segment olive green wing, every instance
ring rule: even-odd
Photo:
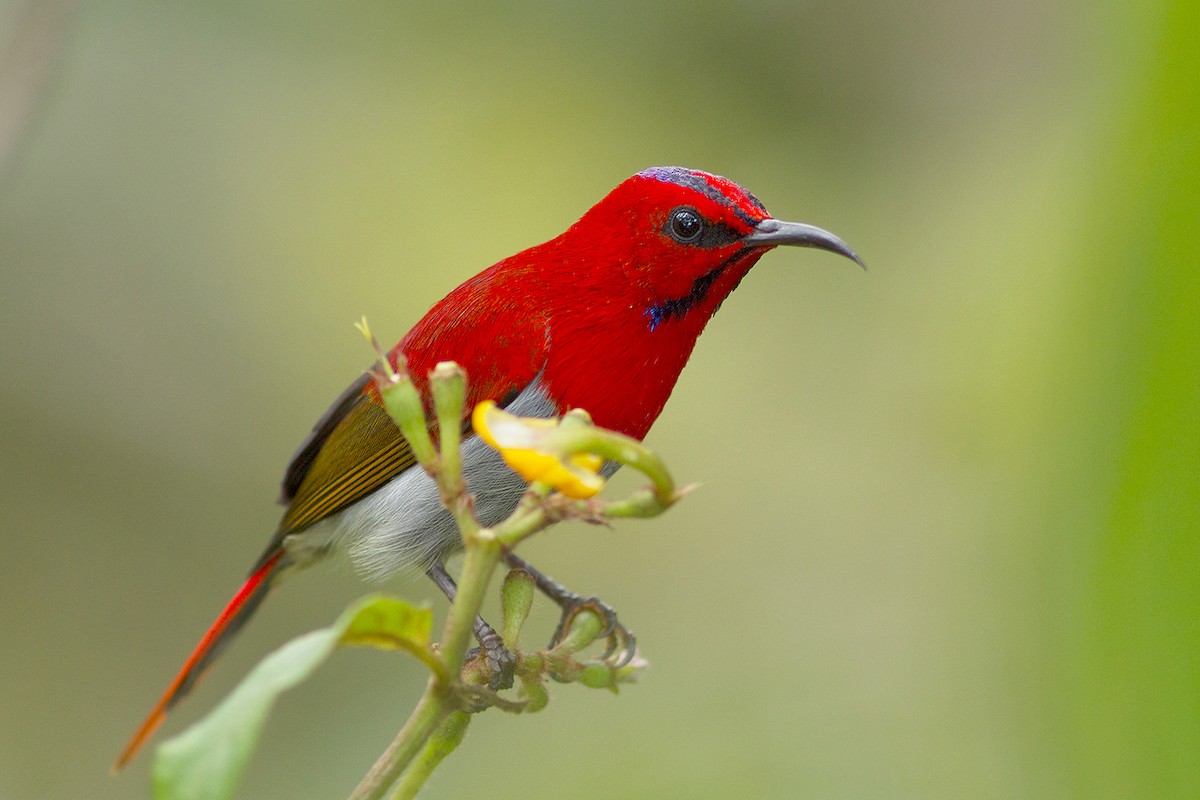
[[[364,392],[372,378],[365,373],[341,395],[314,427],[313,431],[297,451],[289,465],[283,482],[281,501],[288,505],[276,535],[276,544],[285,536],[295,533],[348,506],[375,490],[416,462],[407,441],[375,397]]]

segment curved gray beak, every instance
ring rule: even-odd
[[[744,245],[755,247],[796,246],[816,248],[841,255],[852,260],[865,270],[867,266],[848,245],[834,234],[817,227],[801,223],[789,222],[768,218],[759,223],[754,231],[741,240]]]

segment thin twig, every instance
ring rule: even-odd
[[[401,777],[390,800],[413,800],[438,764],[457,747],[465,735],[471,716],[465,712],[459,711],[450,714],[442,722],[439,728],[427,742],[419,755]]]
[[[415,758],[432,734],[450,713],[450,709],[445,701],[443,690],[439,688],[437,678],[432,676],[426,689],[405,726],[376,762],[351,795],[349,800],[381,800],[403,771]]]

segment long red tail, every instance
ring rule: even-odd
[[[229,602],[197,645],[165,692],[127,744],[113,766],[114,773],[127,765],[164,720],[168,711],[200,681],[207,667],[220,650],[250,617],[267,593],[284,552],[279,550],[264,561],[250,576]]]

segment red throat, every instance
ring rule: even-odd
[[[612,289],[595,285],[590,278],[556,272],[548,280],[547,304],[553,309],[549,319],[552,345],[543,378],[548,392],[565,408],[582,407],[590,413],[597,424],[642,439],[663,409],[701,333],[718,308],[763,253],[759,250],[742,250],[728,261],[694,279],[681,294],[663,299],[650,287],[643,287],[623,302],[588,302]]]

